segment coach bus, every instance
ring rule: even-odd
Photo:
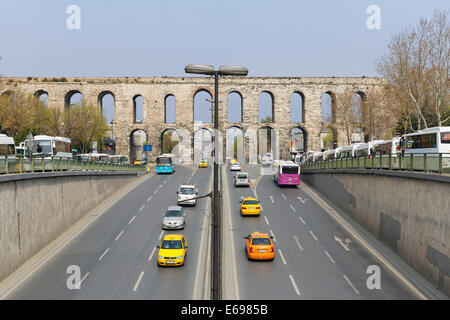
[[[32,150],[30,150],[28,140],[25,140],[25,156],[28,157],[31,155],[38,158],[43,157],[46,159],[57,158],[72,159],[73,155],[71,145],[71,141],[69,138],[61,137],[57,137],[42,135],[38,135],[33,138],[34,143],[33,144]]]
[[[15,143],[13,138],[8,136],[4,134],[0,134],[0,159],[5,159],[6,156],[11,159],[15,159],[16,152]]]
[[[156,157],[156,171],[158,174],[163,173],[171,173],[175,172],[176,161],[175,160],[175,155],[173,154],[163,154],[161,155]]]
[[[284,185],[293,185],[297,186],[300,185],[300,166],[295,163],[290,161],[277,160],[273,162],[273,173],[274,171],[273,178],[274,180],[279,186]]]
[[[427,128],[415,133],[406,134],[402,136],[400,143],[402,150],[404,156],[422,157],[426,156],[432,162],[442,155],[442,167],[447,172],[450,168],[450,126],[446,126],[444,127],[437,127]],[[417,159],[421,162],[423,161]]]

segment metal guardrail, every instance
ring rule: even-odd
[[[440,154],[435,153],[433,154],[430,153],[426,154],[410,154],[402,156],[394,156],[378,155],[370,157],[369,156],[352,158],[334,159],[329,159],[300,165],[302,169],[360,169],[358,168],[371,169],[400,170],[445,173],[450,173],[450,158],[444,157]]]
[[[68,171],[82,171],[86,170],[97,171],[142,171],[147,170],[145,166],[126,164],[117,164],[107,163],[100,161],[87,161],[70,159],[54,158],[36,158],[10,157],[6,156],[2,159],[0,159],[0,174],[32,173],[43,172]]]

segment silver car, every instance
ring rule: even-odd
[[[163,229],[183,229],[185,226],[185,214],[181,206],[169,206],[166,213],[164,216],[162,226]]]
[[[234,177],[234,184],[236,187],[239,186],[247,186],[247,188],[250,184],[249,183],[249,178],[248,173],[244,172],[238,172],[240,173],[236,173]]]

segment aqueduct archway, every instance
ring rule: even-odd
[[[116,144],[116,153],[135,156],[136,150],[130,142],[133,133],[141,130],[146,133],[146,143],[153,145],[153,150],[149,155],[150,160],[163,151],[163,133],[170,128],[177,131],[181,141],[177,146],[185,161],[193,161],[194,133],[200,128],[212,131],[213,123],[208,120],[214,116],[210,102],[204,101],[207,97],[213,99],[214,85],[214,78],[202,77],[165,78],[66,78],[65,82],[53,82],[45,78],[38,78],[30,80],[26,78],[0,78],[4,88],[0,95],[12,91],[17,87],[31,93],[45,94],[45,100],[49,107],[63,108],[79,102],[81,98],[98,104],[101,109],[106,103],[105,97],[110,97],[113,107],[110,116],[114,124],[110,125]],[[364,93],[373,88],[380,88],[384,83],[383,79],[362,77],[358,78],[314,78],[222,77],[219,81],[219,129],[222,141],[223,155],[227,155],[226,144],[227,130],[232,127],[239,127],[243,134],[242,143],[246,161],[256,161],[258,148],[251,145],[258,142],[260,128],[268,126],[276,132],[277,144],[280,158],[290,158],[292,131],[296,127],[303,131],[303,148],[309,150],[319,150],[321,145],[323,121],[334,121],[333,99],[337,93],[350,89],[363,99]],[[197,94],[208,96],[199,98],[204,105],[198,111],[193,109]],[[328,117],[323,117],[323,94],[329,95],[328,102],[332,106],[324,111]],[[337,131],[337,145],[346,144]],[[200,119],[204,118],[206,122],[194,123],[194,115]],[[271,98],[261,102],[261,95]],[[296,137],[298,143],[300,135]],[[78,101],[73,100],[78,97]]]

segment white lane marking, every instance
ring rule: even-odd
[[[289,207],[290,205],[291,211],[292,209],[295,213],[297,211],[295,209],[290,203]]]
[[[301,216],[299,216],[300,221],[305,225],[306,225],[305,221],[303,220]]]
[[[335,261],[334,260],[329,253],[325,250],[324,253],[325,251],[325,253],[334,265]]]
[[[334,235],[334,240],[338,242],[346,251],[350,251],[350,249],[348,247],[348,243],[346,240],[347,244],[344,244],[342,239],[341,239]],[[351,242],[348,238],[347,240]]]
[[[286,265],[287,264],[285,259],[280,249],[278,249],[280,256],[284,265]]]
[[[310,233],[315,240],[318,241],[318,239],[317,238],[311,230],[309,230]]]
[[[159,238],[160,239],[161,239],[164,233],[164,230],[163,230],[160,235]]]
[[[275,236],[272,230],[270,230],[270,233],[273,238],[274,241],[276,242],[277,241]]]
[[[152,261],[151,260],[156,250],[156,246],[155,249],[154,247],[148,259],[148,261]]]
[[[269,224],[268,220],[266,216],[264,216],[265,221],[268,226]]]
[[[289,277],[294,288],[298,296],[302,295],[301,294],[298,288],[292,275],[290,274],[289,273]]]
[[[152,196],[150,196],[147,200],[147,202],[150,202],[152,198]]]
[[[301,197],[297,196],[297,199],[303,203],[305,203],[305,202]]]
[[[156,189],[154,192],[155,195],[157,193],[159,189]]]
[[[301,251],[304,251],[303,247],[301,245],[298,240],[298,237],[296,236],[292,237],[294,238],[297,244],[297,245]]]
[[[282,197],[286,200],[287,200],[286,196],[283,194],[282,193]]]
[[[168,180],[164,180],[163,184],[167,183]]]
[[[340,216],[338,212],[322,199],[305,183],[303,183],[303,190],[320,206],[337,222],[359,242],[363,246],[375,257],[382,263],[404,283],[412,290],[423,300],[428,300],[428,298],[408,279],[393,265],[376,249],[364,239],[360,235],[351,225]]]
[[[348,284],[351,286],[355,293],[359,295],[359,292],[356,288],[348,278],[346,275],[343,275]]]
[[[130,220],[128,224],[131,224],[136,217],[137,216],[133,216],[131,220]]]
[[[144,272],[143,270],[140,274],[140,275],[133,289],[133,291],[136,291],[144,274]]]
[[[264,211],[262,205],[260,205],[261,212],[263,212]]]
[[[81,287],[82,282],[84,281],[89,274],[89,273],[88,271],[85,275],[80,281],[75,288],[76,289],[80,289]]]
[[[163,184],[159,185],[158,189],[159,189],[163,186],[161,185]]]
[[[115,241],[117,241],[121,236],[124,232],[124,230],[122,230],[114,240]]]
[[[139,212],[141,212],[145,206],[146,205],[142,205],[139,210]]]
[[[100,261],[105,255],[109,250],[109,247],[108,250],[107,248],[99,258],[98,261]]]
[[[274,203],[274,200],[272,194],[270,197],[271,203]]]

